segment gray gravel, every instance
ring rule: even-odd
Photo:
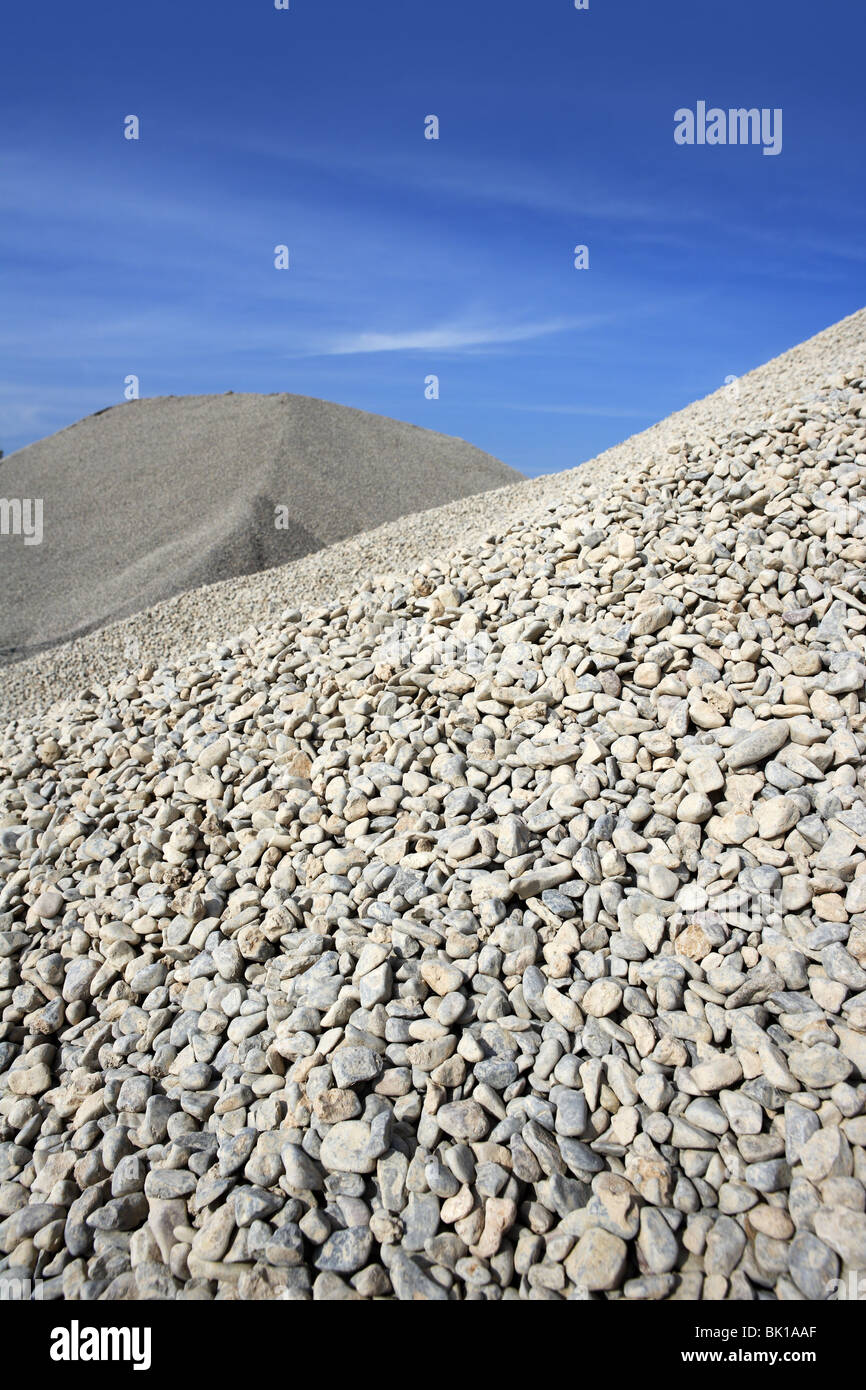
[[[217,396],[144,399],[113,406],[3,460],[4,497],[43,498],[44,538],[39,546],[6,537],[0,547],[0,660],[15,660],[142,610],[179,592],[284,564],[381,523],[517,480],[521,474],[464,441],[379,416],[303,396],[228,394]]]

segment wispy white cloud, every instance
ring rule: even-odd
[[[396,332],[379,332],[369,331],[337,337],[322,345],[320,354],[332,356],[403,351],[446,351],[453,352],[525,342],[578,328],[594,327],[601,317],[578,320],[551,320],[518,324],[482,324],[450,323],[424,329]]]

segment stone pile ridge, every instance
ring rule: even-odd
[[[686,444],[698,447],[733,429],[758,430],[782,403],[809,402],[817,391],[839,391],[844,372],[866,360],[866,310],[862,310],[573,470],[500,487],[493,471],[506,466],[473,451],[490,468],[476,487],[485,491],[395,520],[273,569],[225,580],[180,592],[141,611],[0,669],[0,725],[25,713],[45,710],[56,698],[74,696],[95,680],[104,683],[135,662],[183,661],[206,642],[221,642],[253,626],[272,625],[286,607],[310,608],[338,600],[350,600],[359,588],[392,572],[399,575],[432,558],[447,562],[457,546],[470,551],[489,535],[505,538],[515,519],[543,521],[548,510],[581,509],[631,477],[664,466]],[[408,426],[376,417],[364,417],[382,428],[409,430]],[[466,468],[471,448],[461,441],[444,440],[442,444],[461,449]],[[391,515],[396,505],[387,497],[373,516]],[[423,503],[421,486],[415,488],[416,507],[431,505],[430,485]],[[307,527],[327,541],[327,527],[307,521]],[[311,474],[307,490],[316,495],[323,484]],[[338,511],[343,518],[353,515],[340,493]],[[347,495],[358,485],[350,474],[342,491]],[[240,450],[229,451],[235,473]],[[193,557],[186,557],[184,570],[194,570]],[[129,404],[144,407],[163,403],[143,401]],[[4,478],[16,456],[4,461]],[[415,429],[414,435],[426,439],[429,432]],[[409,510],[404,500],[396,510]]]
[[[411,555],[432,514],[377,578],[358,558],[388,553],[381,537],[351,542],[357,578],[331,564],[336,597],[278,571],[295,604],[181,659],[145,660],[9,722],[0,748],[0,1274],[40,1279],[46,1299],[823,1300],[866,1263],[866,375],[862,314],[743,380],[741,395],[713,397],[577,472],[485,497],[472,535],[451,528],[450,549]]]

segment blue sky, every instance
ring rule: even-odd
[[[135,373],[143,396],[234,391],[290,391],[319,396],[462,436],[532,475],[575,465],[862,306],[866,265],[864,9],[841,0],[733,0],[715,5],[593,0],[584,12],[568,0],[296,0],[277,12],[271,0],[148,0],[147,6],[49,0],[6,12],[0,122],[0,445],[8,452],[123,398],[124,378]],[[773,158],[757,147],[676,146],[673,112],[701,101],[721,107],[782,108],[784,148]],[[290,270],[273,268],[277,244],[290,247]],[[123,139],[128,114],[140,117],[140,140]],[[589,246],[589,270],[572,266],[576,244]],[[424,140],[424,119],[440,119],[440,140]],[[440,379],[440,399],[425,400],[425,377]]]

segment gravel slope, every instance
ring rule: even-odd
[[[2,462],[4,496],[44,498],[44,541],[36,547],[6,539],[0,550],[0,588],[4,595],[0,632],[0,657],[15,659],[143,609],[182,591],[286,563],[380,523],[520,478],[520,474],[464,441],[324,401],[293,395],[229,395],[146,399],[115,406],[17,452]],[[275,525],[277,505],[286,508],[280,528]]]
[[[716,400],[660,427],[638,461],[612,474],[610,458],[568,480],[513,490],[496,529],[378,579],[356,581],[347,600],[295,611],[179,663],[146,664],[7,730],[0,753],[0,1272],[41,1279],[46,1299],[737,1300],[824,1301],[866,1264],[866,374],[859,322],[849,321],[754,378],[751,404],[772,402],[762,421],[743,427]]]
[[[209,640],[219,640],[276,615],[285,607],[314,605],[351,594],[371,576],[447,555],[457,543],[471,545],[488,533],[504,533],[517,517],[528,517],[592,494],[687,442],[700,440],[715,429],[748,425],[771,414],[778,403],[809,395],[823,383],[832,383],[841,370],[866,359],[866,311],[859,311],[738,380],[736,393],[725,387],[575,469],[465,498],[368,531],[288,565],[182,594],[43,654],[0,670],[0,722],[47,707],[53,699],[107,678],[140,661],[179,659]]]

